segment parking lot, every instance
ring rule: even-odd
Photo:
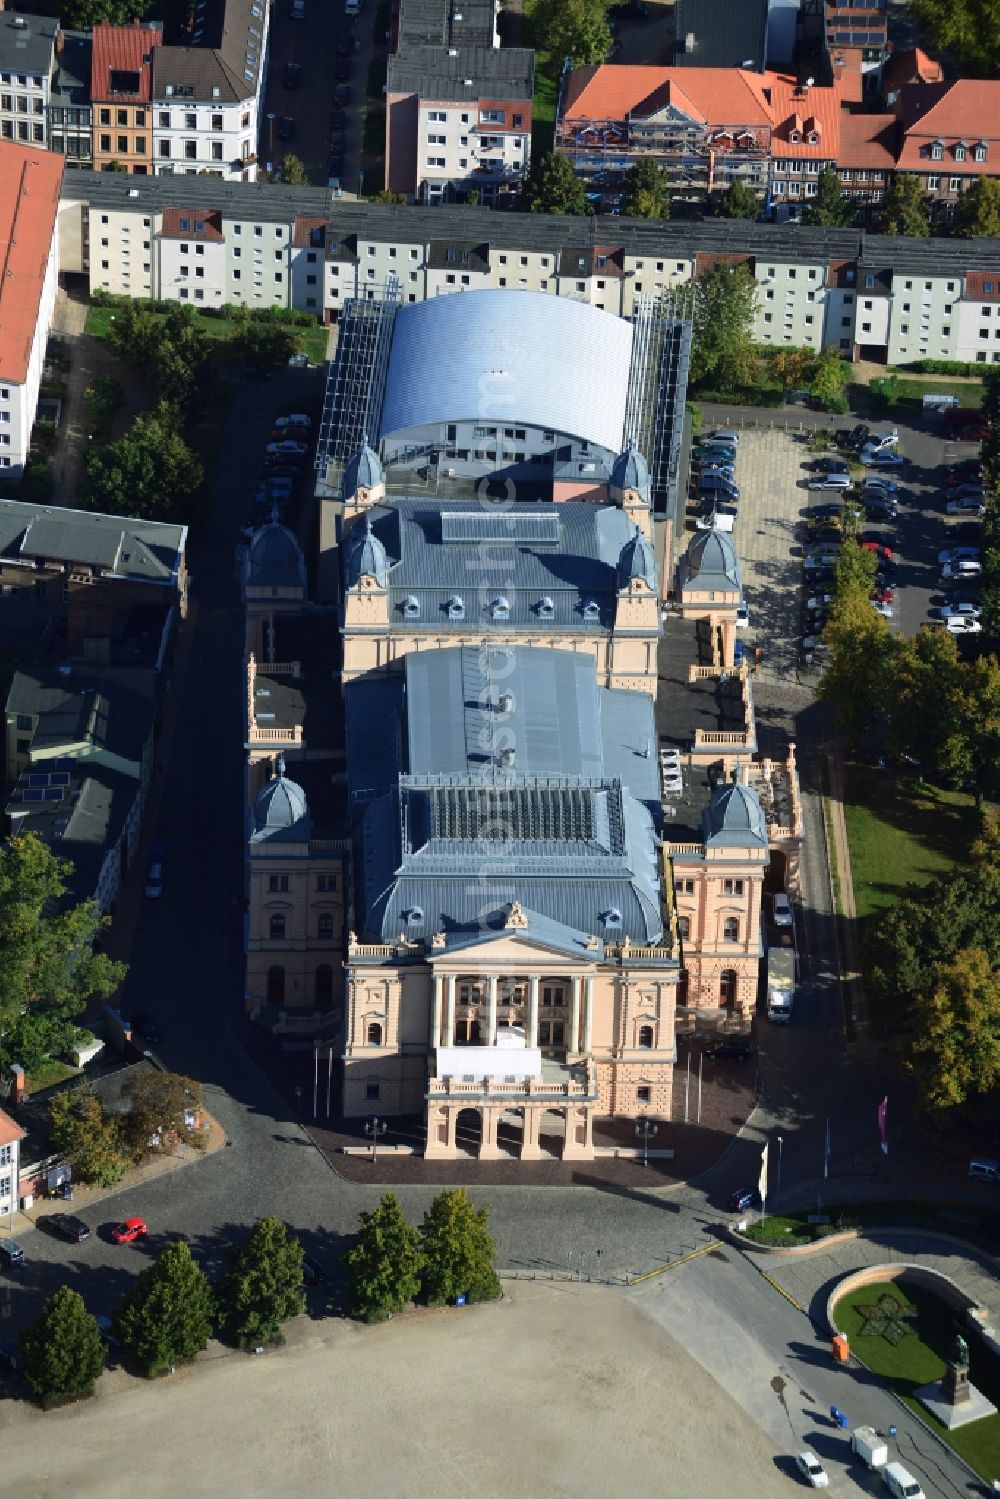
[[[749,609],[749,625],[744,634],[748,647],[761,649],[760,679],[780,683],[798,678],[807,684],[819,674],[818,658],[808,659],[800,645],[810,626],[803,606],[811,593],[802,564],[808,540],[806,511],[812,505],[841,498],[836,492],[808,490],[810,444],[815,428],[753,425],[742,426],[734,476],[741,493],[732,532]],[[976,444],[955,442],[929,424],[924,428],[897,426],[903,464],[890,470],[871,469],[898,484],[898,513],[891,521],[866,520],[863,530],[891,548],[895,565],[892,628],[911,636],[950,599],[940,580],[939,552],[948,547],[979,545],[981,527],[977,521],[946,515],[948,465],[978,453]],[[682,548],[692,536],[699,506],[691,501]],[[840,417],[835,428],[854,426],[853,417]],[[873,431],[891,428],[892,422],[872,423]],[[968,586],[954,592],[971,598]]]

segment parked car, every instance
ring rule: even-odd
[[[740,438],[740,434],[737,429],[729,428],[716,428],[708,435],[707,440],[716,443],[725,443],[737,448]]]
[[[842,548],[845,541],[844,533],[839,529],[828,524],[808,535],[808,544],[813,548],[834,550]]]
[[[876,612],[886,619],[890,619],[894,617],[894,608],[892,602],[873,597],[870,600],[871,605]]]
[[[951,467],[948,483],[948,489],[960,488],[968,483],[982,482],[986,476],[985,468],[978,459],[965,464]]]
[[[956,634],[972,634],[981,632],[982,626],[980,619],[969,617],[949,617],[946,622],[946,628],[949,633]]]
[[[843,447],[860,449],[868,439],[870,435],[870,428],[862,423],[851,429],[840,429],[836,432],[835,437],[838,444]]]
[[[967,479],[949,491],[946,497],[950,500],[959,499],[969,495],[982,499],[986,494],[986,488],[983,482],[979,480]]]
[[[342,83],[347,81],[350,76],[350,64],[348,58],[344,57],[338,57],[335,62],[334,71],[335,80]]]
[[[940,607],[937,612],[941,619],[947,621],[953,619],[965,619],[978,620],[981,616],[981,609],[979,603],[965,602],[954,602]]]
[[[130,1022],[132,1030],[151,1044],[158,1044],[161,1040],[160,1030],[154,1018],[145,1009],[137,1009],[132,1012]]]
[[[832,501],[811,505],[806,508],[804,513],[808,519],[841,518],[844,512],[844,503],[840,501]]]
[[[279,121],[277,131],[278,138],[284,141],[288,141],[294,138],[295,132],[295,121],[293,117],[286,116],[282,116]]]
[[[982,565],[980,561],[968,559],[943,564],[941,574],[942,581],[947,582],[958,579],[963,580],[981,575]]]
[[[748,1060],[752,1054],[751,1043],[745,1039],[728,1039],[712,1044],[704,1049],[703,1055],[710,1060]]]
[[[842,471],[833,471],[813,474],[808,477],[807,484],[808,490],[845,490],[851,487],[852,481],[850,475],[846,469]]]
[[[805,608],[811,613],[828,609],[833,602],[834,596],[832,593],[818,593],[807,598]]]
[[[776,892],[772,898],[772,918],[775,926],[779,928],[791,928],[793,924],[793,914],[790,900],[787,894],[783,892]]]
[[[968,517],[981,518],[986,514],[985,500],[975,495],[965,495],[954,500],[949,501],[946,507],[946,514]]]
[[[891,604],[894,602],[895,592],[893,588],[882,583],[876,583],[876,585],[871,591],[869,596],[870,600],[873,604]]]
[[[862,450],[859,456],[861,463],[867,466],[884,467],[900,466],[906,461],[896,449],[885,447],[880,449],[872,449],[866,448]]]
[[[735,618],[735,625],[737,629],[746,628],[749,626],[749,612],[748,605],[745,599],[742,599],[737,607]]]
[[[807,572],[813,574],[819,569],[830,568],[830,576],[832,576],[832,570],[840,555],[840,548],[834,548],[827,546],[805,557],[804,566]]]
[[[873,497],[863,499],[863,509],[866,519],[874,521],[886,521],[895,519],[898,513],[898,507],[890,500]]]
[[[342,109],[346,108],[349,104],[350,100],[350,87],[345,83],[338,83],[335,88],[334,93],[335,104]]]
[[[165,873],[166,843],[158,841],[154,843],[151,849],[150,860],[144,891],[146,898],[157,899],[162,895]]]
[[[698,492],[700,497],[716,496],[733,501],[738,501],[741,497],[741,492],[738,485],[731,480],[722,476],[709,475],[699,479]]]
[[[812,1452],[801,1452],[795,1456],[796,1468],[807,1484],[815,1488],[826,1488],[829,1484],[829,1477],[826,1471]]]
[[[735,445],[728,443],[702,440],[695,448],[693,455],[696,460],[703,461],[707,458],[735,462],[736,450]]]
[[[111,1232],[112,1243],[121,1244],[133,1243],[147,1235],[148,1231],[145,1221],[140,1217],[133,1217],[123,1221],[114,1227]]]
[[[735,466],[732,462],[706,462],[699,470],[699,479],[711,474],[719,475],[732,479],[735,474]]]
[[[282,440],[282,441],[268,443],[265,450],[267,455],[279,458],[294,457],[304,457],[308,452],[308,444],[293,440]]]
[[[15,1239],[7,1239],[0,1242],[0,1267],[9,1270],[24,1261],[25,1257],[23,1247]]]
[[[982,421],[975,421],[963,427],[954,429],[951,435],[955,441],[968,442],[984,442],[990,437],[990,427]]]
[[[945,549],[939,552],[937,561],[942,565],[966,562],[981,562],[981,549],[976,546],[958,546]]]
[[[848,464],[844,459],[833,456],[822,456],[811,461],[808,466],[816,472],[829,473],[848,472]]]
[[[90,1229],[83,1220],[73,1215],[57,1213],[49,1216],[47,1221],[53,1230],[71,1243],[80,1243],[89,1238],[91,1233]]]
[[[296,89],[300,87],[302,79],[302,69],[300,65],[290,61],[285,63],[284,76],[284,84],[287,89]]]

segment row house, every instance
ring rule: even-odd
[[[807,201],[816,195],[819,172],[836,165],[840,154],[841,96],[838,88],[820,87],[778,75],[767,75],[768,83],[765,92],[774,115],[775,125],[772,132],[768,203],[779,220],[786,215],[796,218]]]
[[[59,25],[53,18],[0,10],[0,139],[38,147],[47,145],[46,121]]]
[[[90,87],[93,125],[93,167],[103,172],[113,167],[123,167],[129,174],[142,176],[151,175],[153,158],[152,112],[152,54],[163,38],[159,25],[136,23],[127,27],[114,26],[102,21],[93,28]]]
[[[995,123],[1000,95],[1000,82],[963,79],[935,84],[902,86],[895,107],[902,136],[895,169],[916,175],[933,201],[934,221],[946,224],[953,220],[962,194],[977,176],[996,176],[1000,170],[1000,128]]]

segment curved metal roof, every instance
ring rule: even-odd
[[[380,428],[382,438],[425,426],[465,420],[532,425],[597,445],[617,455],[622,448],[633,333],[630,323],[587,304],[538,292],[498,289],[447,295],[400,307],[395,321]]]

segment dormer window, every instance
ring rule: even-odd
[[[943,143],[939,142],[934,142],[931,147],[931,159],[936,161],[943,160]]]
[[[790,143],[797,144],[801,143],[801,133],[797,130],[792,130],[789,134],[789,139]]]
[[[603,918],[605,927],[609,929],[619,929],[622,925],[622,914],[620,910],[616,908],[611,908],[605,912]]]
[[[817,145],[819,141],[819,136],[814,130],[808,134],[807,141],[809,145]]]
[[[499,596],[492,601],[490,608],[492,617],[494,621],[505,621],[509,620],[510,612],[510,607],[508,599],[503,596]]]
[[[420,613],[420,607],[419,602],[415,596],[409,596],[403,601],[402,612],[405,619],[415,619],[419,617]]]
[[[973,153],[975,162],[980,163],[985,162],[987,158],[987,147],[984,142],[976,145]]]
[[[598,603],[592,599],[586,599],[582,606],[582,613],[585,620],[590,621],[596,621],[600,612]]]
[[[409,909],[406,914],[407,924],[411,927],[416,927],[421,925],[424,920],[424,909],[418,906],[414,906]]]
[[[454,596],[449,599],[446,608],[449,619],[456,620],[462,620],[465,616],[465,609],[464,600],[459,596]]]
[[[964,162],[966,158],[966,148],[964,144],[956,145],[954,153],[956,162]]]
[[[537,607],[537,612],[539,617],[548,619],[553,617],[554,613],[554,603],[551,597],[545,596],[539,600]]]

